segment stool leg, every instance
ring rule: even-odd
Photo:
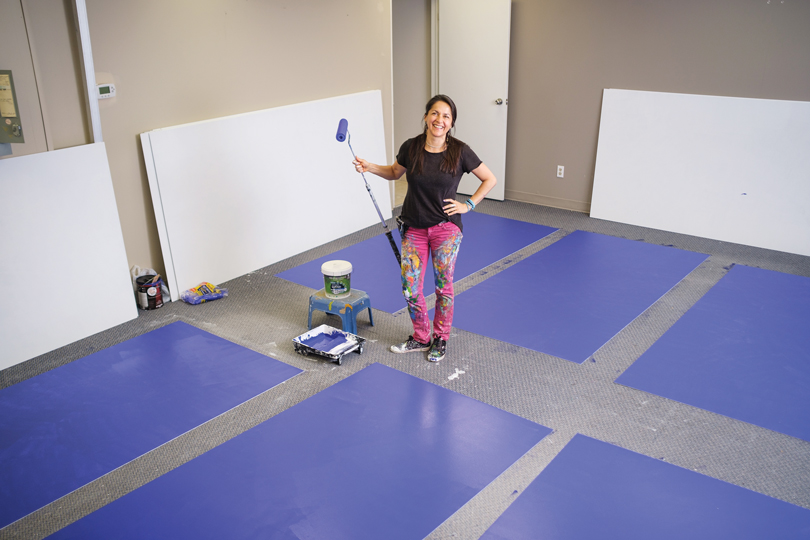
[[[354,312],[354,310],[350,304],[346,304],[341,312],[341,317],[343,321],[343,330],[353,334],[357,334],[356,319]]]
[[[313,303],[311,299],[309,305],[308,325],[308,329],[312,330],[312,321]]]
[[[370,307],[369,306],[368,311],[370,323],[371,326],[374,326],[372,311]]]

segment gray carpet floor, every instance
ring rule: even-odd
[[[377,361],[378,362],[555,429],[549,435],[433,532],[428,539],[477,539],[578,432],[666,462],[810,509],[810,443],[805,441],[616,384],[612,381],[660,337],[736,263],[810,277],[810,258],[594,219],[583,214],[511,201],[483,201],[476,211],[559,228],[557,232],[455,284],[457,295],[577,229],[710,254],[704,263],[595,353],[593,361],[578,364],[456,329],[451,334],[446,359],[437,364],[427,363],[421,354],[398,355],[388,352],[389,345],[402,341],[411,331],[410,319],[404,310],[393,315],[375,310],[373,328],[365,314],[358,315],[358,333],[368,339],[363,355],[348,355],[341,366],[294,353],[291,340],[306,330],[310,289],[275,277],[277,273],[381,233],[380,224],[220,285],[229,288],[228,298],[195,307],[176,301],[154,311],[142,311],[137,319],[0,372],[0,389],[178,320],[305,370],[301,374],[148,453],[1,530],[0,539],[40,539]],[[313,324],[341,325],[337,317],[315,312]],[[458,369],[465,373],[449,380]]]

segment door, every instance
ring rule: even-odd
[[[435,0],[433,41],[434,53],[434,86],[438,93],[447,95],[457,104],[458,116],[455,135],[470,146],[496,176],[498,183],[488,195],[489,199],[504,200],[507,122],[511,0]],[[465,175],[458,189],[459,193],[472,194],[481,183],[473,176]]]
[[[0,69],[11,71],[16,93],[17,101],[15,105],[22,131],[24,143],[11,144],[11,154],[7,158],[43,152],[48,150],[32,57],[22,6],[19,1],[5,0],[0,2],[0,33],[3,37],[3,43],[0,47]]]

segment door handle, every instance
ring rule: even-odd
[[[498,105],[502,105],[504,102],[504,100],[500,98],[499,98],[495,100],[495,104]]]

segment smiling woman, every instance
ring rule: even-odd
[[[450,134],[458,116],[457,109],[452,99],[445,95],[438,95],[429,100],[425,108],[423,133],[402,143],[396,159],[391,166],[377,165],[357,157],[354,164],[357,171],[363,173],[367,171],[389,180],[396,180],[406,173],[408,188],[401,215],[402,257],[402,286],[415,332],[403,343],[392,346],[391,350],[396,353],[428,351],[428,361],[437,362],[444,358],[453,318],[453,279],[456,259],[463,235],[461,215],[474,209],[497,182],[496,178],[470,147]],[[436,303],[432,331],[423,292],[424,269],[429,257],[433,260],[435,283]],[[463,174],[472,172],[482,183],[472,196],[465,202],[456,201],[456,192]]]

